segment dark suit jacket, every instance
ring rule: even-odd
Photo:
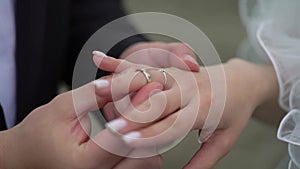
[[[120,1],[116,0],[16,0],[15,8],[16,28],[16,60],[17,84],[16,88],[17,94],[17,124],[21,121],[35,108],[50,101],[57,93],[58,82],[64,81],[68,84],[71,84],[71,80],[74,64],[79,53],[83,45],[92,34],[102,26],[111,21],[124,15]],[[136,36],[128,39],[114,47],[110,52],[110,55],[117,56],[127,47],[131,44],[136,42],[145,40],[140,36]]]

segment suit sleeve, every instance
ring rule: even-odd
[[[123,9],[122,4],[120,0],[72,0],[71,3],[70,18],[71,16],[70,28],[70,32],[68,52],[68,56],[67,65],[64,71],[64,81],[69,85],[71,85],[72,75],[75,62],[78,55],[81,49],[87,40],[100,28],[110,22],[125,15],[125,11]],[[135,43],[143,41],[147,41],[143,36],[139,35],[135,35],[120,42],[113,46],[108,53],[111,56],[115,57],[119,57],[120,55],[126,48]],[[126,33],[134,30],[134,27],[128,22],[120,28],[110,31],[112,36],[116,31]]]

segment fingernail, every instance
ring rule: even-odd
[[[141,138],[141,133],[139,132],[131,132],[127,134],[123,136],[122,135],[122,139],[125,143],[129,144],[131,143],[136,139]]]
[[[108,128],[114,132],[116,132],[124,128],[125,126],[126,128],[127,122],[123,119],[118,119],[114,120],[106,124],[106,128]]]
[[[99,80],[95,80],[94,83],[96,87],[97,88],[101,88],[108,87],[110,84],[108,80],[98,79]]]
[[[93,51],[93,55],[105,57],[108,56],[104,53],[99,51]]]
[[[184,60],[189,61],[193,63],[198,64],[194,57],[193,57],[189,55],[184,55]]]

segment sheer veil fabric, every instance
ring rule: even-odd
[[[288,143],[289,154],[291,159],[289,165],[289,169],[300,169],[300,17],[300,0],[240,0],[240,12],[243,24],[245,25],[248,34],[248,38],[241,46],[238,55],[252,61],[263,63],[271,63],[275,68],[280,88],[279,105],[288,112],[284,119],[282,120],[279,128],[277,138]]]

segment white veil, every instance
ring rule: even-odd
[[[278,132],[278,138],[288,143],[289,143],[289,153],[291,160],[289,168],[292,169],[300,169],[300,17],[300,0],[240,0],[240,11],[242,20],[247,30],[248,36],[248,42],[244,42],[244,44],[240,50],[238,55],[245,57],[250,60],[254,60],[257,62],[272,63],[276,71],[280,88],[279,105],[285,110],[289,112],[281,123]]]

